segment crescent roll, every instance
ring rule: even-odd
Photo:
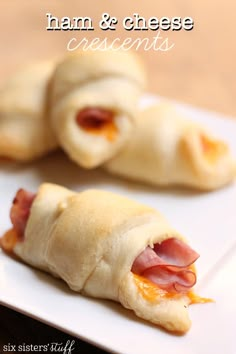
[[[0,157],[4,157],[21,161],[28,161],[39,157],[54,149],[57,145],[56,139],[50,126],[48,111],[48,90],[49,80],[54,69],[55,64],[52,62],[42,62],[27,67],[14,75],[7,81],[5,86],[0,90]]]
[[[137,316],[161,326],[168,330],[183,333],[190,328],[190,321],[187,307],[190,303],[203,302],[208,300],[199,297],[190,290],[196,282],[196,274],[194,264],[199,255],[190,248],[183,237],[169,226],[167,222],[158,212],[151,208],[110,192],[98,190],[88,190],[80,193],[76,193],[56,185],[48,184],[42,184],[36,195],[23,190],[19,190],[14,200],[10,215],[13,228],[5,234],[1,240],[2,249],[13,252],[28,264],[46,271],[64,280],[70,288],[87,296],[109,299],[120,302],[123,306],[134,311]]]
[[[204,190],[212,190],[223,186],[231,182],[234,178],[236,174],[236,165],[233,159],[226,143],[216,139],[201,126],[185,119],[179,115],[173,106],[164,103],[154,105],[140,112],[137,118],[137,124],[132,137],[119,154],[105,164],[105,169],[114,174],[135,180],[148,183],[159,186],[179,185],[192,187]]]
[[[82,51],[66,57],[57,67],[53,77],[51,107],[51,117],[53,127],[61,146],[74,161],[86,168],[96,167],[116,154],[132,134],[138,99],[145,85],[146,80],[142,64],[134,54],[120,51]]]

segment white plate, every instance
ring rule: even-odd
[[[154,353],[171,354],[175,353],[188,354],[210,353],[219,354],[223,353],[234,354],[233,344],[234,340],[236,311],[235,300],[236,293],[235,274],[236,265],[233,257],[236,253],[235,233],[236,227],[236,186],[232,185],[216,192],[203,194],[179,189],[160,190],[114,178],[101,171],[83,171],[70,161],[61,153],[55,153],[35,163],[24,166],[6,163],[0,167],[0,235],[10,226],[9,213],[11,202],[16,190],[21,187],[35,191],[42,182],[46,181],[60,184],[72,189],[77,190],[93,187],[115,191],[152,206],[160,210],[175,228],[187,236],[193,246],[201,255],[198,264],[199,277],[198,288],[202,295],[213,297],[217,303],[191,306],[190,311],[193,324],[189,333],[184,336],[174,336],[136,318],[131,312],[112,302],[85,298],[69,290],[63,282],[55,279],[48,275],[33,269],[6,256],[0,250],[0,303],[51,325],[113,352],[125,354],[144,354]],[[203,122],[220,137],[227,140],[236,156],[236,123],[219,115],[180,105],[180,109],[193,119]],[[154,100],[149,96],[145,102]]]

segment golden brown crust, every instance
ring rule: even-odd
[[[53,127],[61,146],[74,161],[86,168],[93,168],[100,165],[118,152],[131,135],[134,127],[138,100],[145,85],[146,80],[143,68],[137,57],[133,53],[106,51],[105,52],[99,51],[94,52],[89,51],[87,52],[78,52],[72,55],[67,56],[57,67],[53,76],[52,85],[51,105],[52,109],[51,119]],[[96,135],[85,129],[77,123],[76,118],[80,112],[87,108],[94,109],[101,109],[109,111],[113,113],[113,126],[116,132],[111,140],[107,134],[103,134],[103,130],[97,131]]]
[[[149,303],[140,293],[131,273],[132,264],[138,255],[147,247],[171,237],[176,237],[184,240],[182,236],[172,229],[161,215],[153,209],[113,193],[99,190],[90,190],[79,193],[75,193],[56,185],[44,184],[39,189],[36,199],[34,200],[26,230],[24,241],[15,245],[14,252],[26,262],[34,266],[47,271],[58,277],[64,279],[71,288],[86,295],[101,298],[111,299],[120,302],[124,306],[135,311],[138,316],[162,326],[170,330],[184,332],[188,330],[190,326],[187,308],[189,301],[185,296],[181,296],[177,299],[158,299],[154,302]]]
[[[214,138],[201,126],[181,117],[173,106],[169,104],[157,104],[141,111],[139,115],[133,137],[117,156],[106,163],[105,169],[115,174],[135,180],[161,186],[178,185],[192,187],[205,190],[209,190],[219,188],[233,181],[236,173],[235,162],[226,144]]]
[[[55,66],[55,62],[43,62],[29,66],[12,76],[6,83],[5,87],[2,88],[0,94],[0,156],[6,157],[22,161],[27,161],[32,160],[43,155],[58,146],[50,125],[47,99],[48,97],[47,90],[50,78]]]
[[[70,55],[67,55],[57,66],[55,70],[53,96],[55,100],[59,100],[67,94],[72,89],[87,83],[87,82],[111,77],[122,77],[135,83],[143,89],[146,87],[146,72],[143,64],[137,55],[132,52],[128,52],[107,50],[105,51],[78,51]]]

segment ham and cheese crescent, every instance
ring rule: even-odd
[[[196,282],[196,275],[194,263],[199,256],[186,242],[182,236],[169,226],[166,220],[155,210],[119,195],[99,190],[88,190],[80,193],[76,193],[56,185],[48,184],[42,184],[36,195],[23,190],[17,192],[10,214],[13,228],[5,234],[1,240],[1,245],[4,250],[14,253],[27,263],[61,278],[74,290],[88,296],[109,299],[120,302],[123,306],[134,311],[137,316],[163,327],[169,331],[184,333],[189,330],[191,324],[188,312],[188,304],[208,301],[197,296],[192,292],[192,288]]]
[[[236,165],[234,160],[226,143],[216,139],[201,126],[184,118],[178,114],[174,106],[166,103],[154,105],[141,111],[137,119],[137,123],[131,139],[117,155],[105,164],[105,169],[114,174],[135,180],[144,182],[160,186],[179,185],[192,187],[204,190],[212,190],[223,186],[233,181],[236,175]]]
[[[80,51],[66,57],[57,67],[52,80],[51,118],[53,127],[61,146],[74,161],[86,168],[96,167],[116,154],[119,149],[123,146],[131,135],[134,124],[134,118],[137,108],[137,102],[144,87],[146,80],[144,68],[135,54],[121,51]]]
[[[20,71],[10,78],[0,92],[0,157],[4,157],[20,161],[29,161],[39,157],[56,148],[57,144],[55,136],[50,126],[48,107],[48,87],[51,75],[55,66],[55,62],[42,62],[31,65]]]

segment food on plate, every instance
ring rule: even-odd
[[[63,279],[71,289],[88,296],[108,299],[120,302],[126,308],[131,309],[140,317],[161,326],[170,331],[184,333],[189,330],[191,323],[188,312],[188,305],[192,303],[199,303],[209,301],[194,294],[192,288],[196,282],[196,273],[194,264],[199,256],[188,244],[182,236],[169,226],[168,222],[154,209],[110,192],[99,190],[89,190],[77,193],[53,184],[42,184],[36,195],[22,189],[18,191],[12,205],[10,215],[13,227],[1,238],[1,247],[8,252],[12,252],[27,263]]]
[[[51,61],[38,63],[28,66],[12,76],[6,83],[0,92],[0,157],[21,161],[29,161],[39,157],[56,148],[57,144],[56,139],[50,127],[48,105],[48,86],[51,75],[54,69],[55,63]]]
[[[125,144],[132,134],[137,107],[137,102],[145,86],[146,78],[143,66],[136,54],[120,51],[79,51],[71,55],[66,56],[57,67],[53,76],[52,83],[51,108],[51,117],[52,125],[62,148],[66,151],[69,157],[85,168],[92,168],[98,166],[116,154],[119,149]]]
[[[205,190],[212,190],[223,186],[233,181],[236,174],[236,165],[234,160],[226,143],[216,139],[200,125],[186,119],[182,117],[172,105],[167,103],[162,103],[154,105],[142,110],[139,115],[132,137],[117,155],[106,163],[104,168],[114,174],[135,180],[144,182],[159,186],[180,185],[192,187]]]

